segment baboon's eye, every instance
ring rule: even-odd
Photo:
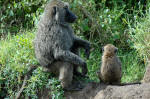
[[[68,6],[64,6],[64,9],[68,9]]]

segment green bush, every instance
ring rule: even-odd
[[[131,36],[131,41],[133,42],[133,46],[137,51],[139,54],[139,55],[143,57],[145,61],[149,58],[150,60],[150,27],[149,29],[150,25],[150,10],[148,10],[144,16],[145,17],[143,17],[139,19],[138,18],[134,20],[137,20],[134,22],[134,26],[129,25],[130,29],[129,27],[130,38]]]
[[[35,58],[32,41],[33,41],[34,35],[34,31],[29,31],[31,32],[22,33],[18,35],[14,36],[8,35],[6,39],[0,41],[0,98],[14,98],[14,97],[17,93],[19,91],[21,84],[22,86],[24,76],[27,72],[30,67],[30,66],[38,64],[36,59]],[[33,73],[31,77],[27,82],[27,84],[24,89],[23,94],[26,97],[30,97],[34,99],[35,98],[37,99],[37,95],[39,91],[46,87],[52,90],[51,94],[53,98],[58,99],[63,96],[63,91],[58,80],[54,78],[51,77],[50,74],[44,73],[41,68],[37,68]]]
[[[19,30],[23,28],[25,29],[29,28],[28,29],[33,27],[36,23],[38,19],[38,17],[36,16],[38,16],[43,12],[44,4],[45,4],[47,0],[1,0],[0,3],[0,24],[1,22],[0,27],[0,35],[4,34],[8,34],[8,32],[12,34],[14,33],[16,34]]]

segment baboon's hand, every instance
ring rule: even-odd
[[[87,64],[85,62],[82,66],[82,75],[86,75],[88,71],[87,66]]]
[[[91,46],[90,43],[87,43],[85,49],[86,58],[89,59]]]

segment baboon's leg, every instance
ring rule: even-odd
[[[66,62],[60,61],[56,61],[52,64],[50,65],[52,66],[48,66],[52,68],[49,68],[45,69],[47,73],[48,72],[51,72],[55,74],[59,79],[61,82],[61,84],[64,89],[69,87],[69,85],[71,85],[73,77],[73,64]]]
[[[61,84],[64,89],[69,87],[69,85],[71,85],[73,77],[73,65],[69,63],[65,62],[63,62],[59,65],[62,65],[60,66],[59,75],[59,79],[61,82]]]

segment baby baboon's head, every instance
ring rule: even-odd
[[[108,44],[104,46],[102,50],[103,50],[103,54],[106,55],[115,55],[118,50],[118,48],[111,44]]]
[[[65,23],[65,22],[69,23],[73,23],[77,18],[75,14],[72,13],[69,9],[69,4],[66,2],[65,2],[58,0],[52,0],[47,6],[45,10],[47,14],[48,13],[49,13],[52,19],[52,20],[56,20],[58,22]]]

